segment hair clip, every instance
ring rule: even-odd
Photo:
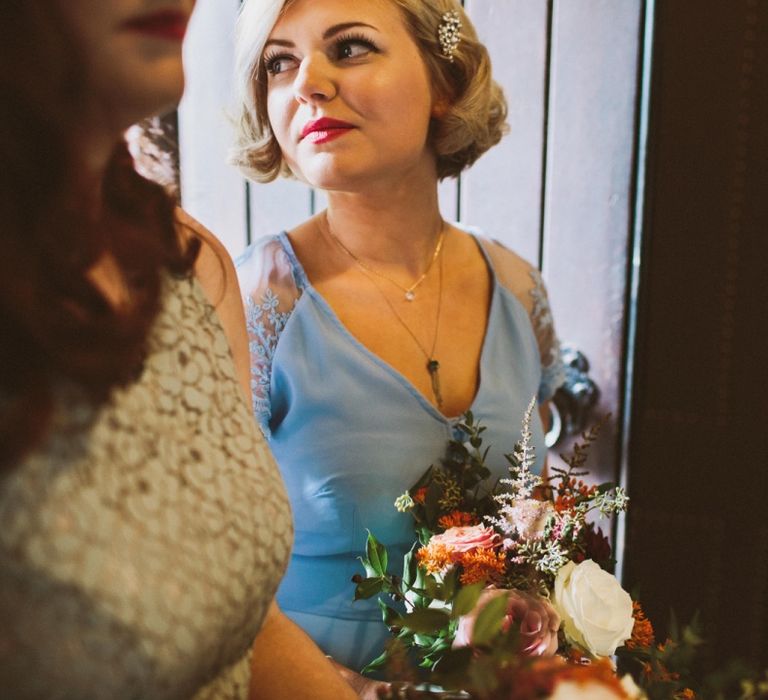
[[[449,61],[453,62],[455,52],[461,39],[460,32],[462,25],[458,11],[448,11],[443,14],[438,29],[438,38],[441,48],[441,52]]]

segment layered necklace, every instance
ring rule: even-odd
[[[444,239],[444,226],[441,225],[441,230],[437,242],[424,271],[413,284],[407,287],[402,286],[399,282],[387,275],[371,267],[364,262],[348,248],[344,245],[341,241],[330,229],[326,222],[326,227],[330,235],[337,245],[365,272],[374,275],[391,283],[404,293],[404,299],[409,302],[414,300],[416,296],[415,291],[424,281],[436,260],[440,255]]]
[[[367,265],[343,244],[331,230],[326,221],[326,229],[330,236],[345,254],[350,257],[360,270],[377,289],[395,318],[413,340],[415,344],[426,359],[426,369],[429,374],[432,392],[438,408],[442,408],[443,400],[441,390],[439,373],[440,363],[435,357],[435,351],[438,337],[442,303],[443,281],[443,265],[441,253],[445,234],[445,226],[441,223],[441,229],[436,245],[424,272],[410,287],[404,287],[389,276]],[[438,296],[435,321],[435,329],[430,350],[425,347],[405,321],[374,277],[378,277],[389,282],[403,291],[405,300],[409,302],[415,300],[415,290],[426,278],[430,270],[439,257],[440,259],[439,269]]]

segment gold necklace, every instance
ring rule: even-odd
[[[427,360],[426,368],[430,376],[431,388],[438,408],[442,408],[443,400],[441,390],[439,373],[440,363],[434,356],[438,335],[441,312],[443,285],[443,258],[440,257],[438,299],[435,324],[435,330],[431,348],[428,352],[415,334],[403,319],[385,293],[367,271],[363,268],[364,273],[382,296],[396,319],[408,333]]]
[[[419,278],[412,284],[408,287],[404,287],[398,282],[389,276],[369,266],[365,263],[347,247],[343,243],[332,231],[327,222],[326,216],[326,229],[330,235],[337,244],[364,272],[372,274],[386,280],[400,289],[404,294],[405,300],[409,302],[415,300],[415,291],[422,283],[426,278],[432,266],[440,254],[442,247],[445,233],[445,229],[442,223],[439,237],[435,247],[426,268]]]

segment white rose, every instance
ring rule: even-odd
[[[637,685],[631,675],[625,674],[621,679],[621,685],[623,689],[627,694],[630,700],[647,700],[647,696]]]
[[[571,561],[561,568],[556,577],[553,604],[563,620],[563,629],[568,640],[597,656],[609,656],[615,653],[616,648],[630,638],[634,624],[631,598],[621,587],[615,577],[602,569],[593,560],[586,560],[577,565]]]

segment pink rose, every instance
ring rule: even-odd
[[[452,553],[458,554],[476,549],[490,549],[499,545],[500,537],[492,528],[480,525],[466,526],[451,527],[441,534],[435,535],[429,540],[429,545],[441,544],[448,548]]]
[[[457,631],[453,644],[454,648],[470,646],[475,619],[482,608],[492,599],[500,595],[508,597],[507,612],[502,628],[505,632],[513,624],[519,625],[521,650],[525,656],[553,656],[558,648],[558,632],[560,625],[560,617],[548,600],[540,596],[516,590],[496,589],[489,589],[483,591],[473,611],[459,619]]]

